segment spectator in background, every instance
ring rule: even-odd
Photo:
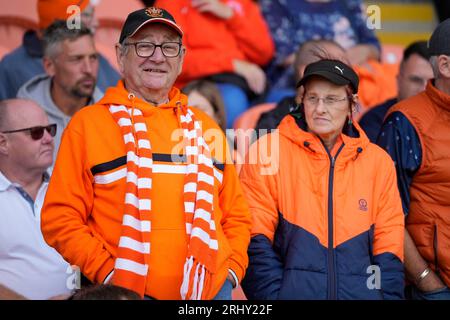
[[[56,19],[45,31],[43,37],[43,43],[44,55],[43,62],[46,74],[38,75],[32,78],[19,89],[18,97],[34,100],[45,110],[51,122],[56,123],[58,128],[55,140],[55,160],[62,134],[73,114],[85,106],[97,102],[104,95],[96,85],[96,80],[99,66],[97,53],[92,32],[83,25],[79,28],[68,29],[65,21]]]
[[[188,97],[188,104],[201,110],[217,122],[217,123],[222,129],[225,133],[226,127],[226,117],[222,97],[219,90],[214,82],[206,80],[196,80],[187,84],[182,90]]]
[[[53,139],[56,132],[56,124],[49,124],[47,115],[35,102],[28,100],[14,99],[0,101],[0,204],[1,212],[0,235],[0,283],[11,291],[30,299],[46,299],[58,295],[71,293],[67,283],[71,273],[69,264],[52,248],[48,246],[43,237],[40,226],[41,216],[41,209],[48,185],[49,175],[47,169],[52,165],[54,144]]]
[[[409,295],[414,299],[436,300],[441,299],[450,300],[450,292],[450,217],[448,209],[450,204],[450,119],[450,18],[438,25],[427,43],[434,79],[429,80],[424,91],[400,102],[389,109],[376,142],[387,151],[395,162],[399,188],[406,220],[406,227],[404,248],[405,256],[405,272],[411,283]]]
[[[375,143],[381,128],[385,116],[390,107],[398,102],[415,95],[424,90],[428,81],[433,77],[433,71],[429,62],[428,50],[426,41],[418,41],[409,45],[404,51],[403,57],[397,77],[397,83],[398,93],[397,97],[388,100],[382,104],[374,107],[362,116],[359,123],[369,138],[371,142]]]
[[[325,39],[338,43],[346,50],[352,65],[362,64],[370,59],[378,59],[380,55],[380,45],[373,31],[367,28],[366,21],[366,15],[363,9],[361,0],[349,0],[345,1],[329,0],[259,0],[260,7],[269,27],[276,46],[276,54],[267,70],[270,85],[272,89],[267,99],[276,102],[286,96],[295,94],[292,89],[296,84],[292,66],[297,49],[303,43],[309,40]]]
[[[155,5],[166,9],[172,13],[185,32],[186,36],[183,40],[186,47],[186,56],[182,74],[177,80],[177,86],[182,87],[192,80],[207,78],[217,83],[223,97],[227,119],[227,127],[231,128],[235,119],[248,108],[252,99],[264,93],[266,86],[266,77],[262,67],[267,64],[274,54],[274,48],[270,33],[257,5],[252,0],[156,0]]]
[[[39,22],[39,30],[30,30],[25,33],[23,39],[23,44],[12,52],[4,56],[0,63],[0,100],[11,98],[15,98],[20,87],[34,76],[44,73],[45,71],[42,60],[43,55],[42,36],[45,29],[55,20],[59,19],[64,20],[68,18],[67,8],[71,5],[78,5],[81,10],[81,21],[94,32],[97,25],[97,21],[94,14],[95,7],[90,3],[90,0],[37,0],[37,7]],[[99,88],[103,91],[110,86],[114,86],[119,79],[119,74],[102,55],[98,55],[99,67],[97,78]]]

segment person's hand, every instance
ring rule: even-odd
[[[251,90],[257,94],[261,94],[264,90],[266,85],[266,76],[263,70],[257,65],[246,61],[234,59],[233,64],[235,73],[244,77],[248,84]]]
[[[434,271],[430,270],[430,273],[417,284],[417,287],[420,291],[425,292],[429,292],[444,288],[447,286],[442,282],[442,281],[436,274]]]
[[[229,19],[233,16],[234,12],[232,8],[218,0],[192,0],[191,4],[195,8],[200,12],[204,13],[208,13],[212,14],[217,17],[225,20]]]

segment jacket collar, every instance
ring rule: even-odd
[[[302,113],[298,114],[291,114],[284,117],[278,128],[280,130],[280,134],[307,151],[313,153],[317,156],[324,157],[328,157],[328,154],[322,142],[318,136],[307,131],[306,122]],[[343,158],[347,160],[354,159],[368,147],[369,140],[363,131],[355,121],[351,126],[347,125],[344,126],[343,131],[340,135],[340,139],[344,145],[344,146],[339,155],[339,159]]]
[[[428,97],[437,105],[441,108],[447,110],[445,111],[450,111],[450,96],[436,88],[434,84],[434,80],[433,79],[428,81],[425,91]]]
[[[18,185],[12,182],[0,171],[0,192],[6,191],[10,186],[16,186]],[[49,181],[50,175],[48,171],[45,171],[43,175],[43,183],[47,183]]]
[[[187,96],[181,93],[179,89],[173,86],[168,94],[169,101],[166,104],[160,105],[157,107],[143,100],[136,97],[131,99],[130,94],[124,86],[123,81],[119,80],[116,87],[111,87],[106,90],[104,97],[97,103],[104,105],[123,105],[129,107],[133,107],[140,109],[145,116],[150,114],[157,108],[177,108],[180,104],[183,106],[187,106]]]

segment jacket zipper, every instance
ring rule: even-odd
[[[336,274],[335,261],[334,239],[333,224],[333,194],[334,172],[334,168],[336,159],[340,152],[344,146],[342,143],[336,154],[333,158],[325,146],[327,152],[330,159],[330,164],[328,192],[328,300],[336,300],[337,298]]]

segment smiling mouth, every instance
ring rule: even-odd
[[[158,69],[146,68],[148,69],[144,69],[145,72],[156,73],[162,74],[166,73],[166,71]]]

